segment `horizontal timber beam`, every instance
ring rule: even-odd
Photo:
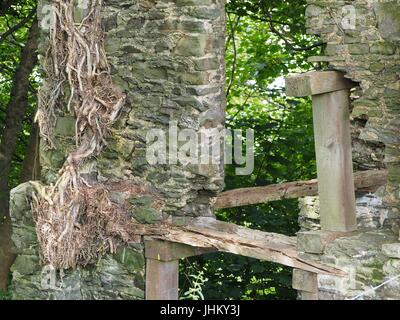
[[[255,187],[236,189],[220,193],[217,198],[214,209],[230,208],[265,203],[278,200],[298,198],[308,196],[318,196],[318,180],[316,179],[307,181],[300,181],[277,184],[259,187]],[[375,189],[385,184],[387,179],[387,170],[370,170],[368,171],[362,171],[354,173],[354,184],[355,190],[368,190]]]
[[[167,226],[160,235],[156,235],[149,237],[145,237],[147,241],[153,239],[165,240],[183,244],[198,248],[208,249],[235,254],[272,262],[302,270],[320,274],[325,274],[339,276],[345,276],[346,274],[343,270],[318,262],[305,260],[300,258],[296,246],[296,237],[291,237],[279,234],[259,231],[240,226],[230,223],[219,221],[211,217],[198,217],[191,220],[184,226],[177,227]]]
[[[207,253],[214,252],[213,248],[203,248],[195,247],[180,243],[176,243],[152,239],[145,241],[145,257],[148,259],[152,259],[165,262],[177,260],[188,257],[201,255]]]
[[[290,76],[285,79],[285,83],[286,93],[287,96],[300,97],[312,96],[332,92],[348,89],[354,88],[357,84],[349,79],[345,78],[343,73],[335,71],[314,71]]]

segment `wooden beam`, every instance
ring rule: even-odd
[[[316,179],[306,181],[299,181],[272,185],[259,187],[244,188],[227,191],[220,193],[217,198],[214,209],[230,208],[265,203],[278,200],[298,198],[308,196],[314,196],[318,195],[318,180]],[[354,184],[355,190],[368,191],[373,191],[386,183],[388,172],[385,170],[368,170],[354,173]]]
[[[216,250],[273,262],[299,269],[315,273],[327,274],[339,276],[343,276],[346,274],[343,270],[318,262],[304,260],[299,257],[296,247],[296,237],[291,237],[279,234],[264,232],[247,228],[230,223],[218,221],[214,218],[204,217],[199,217],[191,220],[187,225],[180,227],[174,227],[170,226],[165,228],[161,235],[155,235],[153,238],[186,244],[194,247],[207,248],[212,248]]]
[[[145,240],[145,257],[148,259],[152,259],[162,261],[172,261],[181,259],[193,256],[201,255],[207,253],[213,252],[212,248],[202,248],[190,246],[186,244],[169,242],[168,241],[158,240],[150,239],[152,240]]]
[[[285,84],[287,96],[299,97],[303,97],[317,95],[337,91],[348,89],[355,87],[357,84],[349,79],[345,78],[343,73],[335,71],[324,71],[316,72],[314,71],[301,74],[293,75],[285,79],[286,84]]]
[[[346,232],[355,230],[357,226],[356,216],[355,193],[353,177],[353,170],[349,112],[350,100],[350,91],[348,89],[324,94],[312,96],[313,104],[313,116],[317,169],[321,227],[321,230]]]
[[[356,230],[356,212],[353,176],[349,110],[350,106],[350,89],[357,84],[345,78],[343,73],[336,71],[324,71],[322,72],[311,72],[290,77],[286,81],[287,89],[286,93],[290,96],[312,96],[313,106],[313,118],[318,180],[318,191],[320,203],[321,226],[322,230],[345,232]]]
[[[145,291],[146,295],[146,300],[178,300],[179,272],[179,260],[167,261],[161,261],[153,259],[146,259],[146,287]]]

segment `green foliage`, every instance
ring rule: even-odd
[[[11,291],[7,291],[7,292],[0,291],[0,300],[12,300]]]
[[[30,21],[18,28],[0,43],[0,126],[4,126],[6,107],[11,95],[11,91],[13,78],[19,64],[20,52],[26,41],[31,23]],[[30,133],[34,115],[37,105],[37,90],[39,78],[36,70],[30,77],[29,105],[18,140],[17,149],[13,159],[12,165],[9,177],[10,181],[10,188],[17,186],[19,182],[22,163],[25,156],[25,151]],[[5,34],[11,28],[18,25],[34,10],[36,10],[37,0],[21,0],[19,1],[13,1],[14,5],[4,14],[0,15],[0,35]]]
[[[8,280],[9,285],[8,283],[8,290],[4,292],[5,291],[0,290],[0,300],[12,300],[11,282],[11,273]]]
[[[186,291],[181,295],[180,300],[204,300],[203,289],[204,286],[208,279],[204,277],[204,271],[192,271],[192,267],[187,267],[185,271],[184,269],[184,274],[189,285],[187,286],[189,287],[187,291]],[[190,270],[191,270],[191,272],[195,272],[197,273],[192,273],[190,274],[186,273]]]

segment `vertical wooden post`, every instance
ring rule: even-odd
[[[311,95],[313,102],[313,117],[316,153],[320,207],[321,226],[322,230],[340,232],[347,232],[356,230],[355,198],[352,161],[349,110],[350,102],[349,98],[350,94],[349,89],[355,86],[353,82],[345,78],[342,73],[334,71],[313,72],[297,75],[286,79],[286,92],[288,96],[302,97]]]
[[[322,230],[343,232],[356,230],[356,218],[355,195],[353,177],[353,172],[349,110],[350,102],[349,97],[350,93],[348,89],[313,96],[313,116],[315,140],[320,207],[321,226]]]
[[[150,239],[145,241],[146,273],[146,286],[145,290],[146,300],[178,300],[179,286],[179,259],[215,251],[214,249],[206,248],[198,248],[183,244],[159,240]]]
[[[146,286],[145,290],[146,300],[178,300],[179,276],[179,257],[174,254],[173,243],[171,243],[166,241],[153,240],[145,242],[146,272]]]
[[[146,300],[178,300],[178,288],[179,276],[178,272],[179,260],[167,261],[160,261],[153,259],[146,258]]]

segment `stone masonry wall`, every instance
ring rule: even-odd
[[[353,145],[355,169],[369,169],[387,167],[389,171],[389,176],[384,199],[385,205],[389,207],[389,217],[399,217],[400,183],[400,137],[399,133],[400,119],[399,109],[400,93],[400,55],[399,51],[400,35],[400,14],[398,1],[363,0],[347,1],[336,1],[308,0],[309,6],[306,12],[308,33],[321,36],[322,41],[326,43],[325,56],[311,58],[311,61],[321,61],[329,63],[330,68],[346,72],[347,76],[360,84],[360,89],[353,94],[354,99],[351,116],[353,123]],[[352,15],[354,11],[355,23],[352,27]]]
[[[113,80],[127,95],[126,103],[114,127],[105,152],[86,168],[87,174],[96,180],[103,181],[118,181],[138,178],[148,181],[162,196],[167,203],[165,212],[175,216],[192,215],[211,215],[212,198],[222,189],[224,184],[223,165],[186,165],[169,163],[150,165],[146,159],[146,135],[150,129],[163,130],[168,136],[170,122],[176,122],[178,130],[192,129],[199,133],[202,129],[223,128],[225,115],[225,66],[224,62],[225,42],[225,24],[224,1],[218,0],[134,0],[130,1],[114,0],[105,0],[103,7],[103,28],[105,32],[105,48],[112,71]],[[67,153],[74,147],[75,119],[60,107],[55,128],[58,146],[55,150],[48,150],[42,145],[41,156],[42,174],[44,182],[54,182],[58,170],[64,162]],[[44,0],[38,10],[41,16],[48,11],[44,7],[52,1]],[[42,39],[40,53],[44,53],[46,49],[46,40]],[[77,2],[77,18],[84,15]]]
[[[168,133],[170,121],[176,121],[178,129],[192,129],[197,132],[204,128],[223,128],[225,115],[225,70],[224,66],[225,38],[224,0],[152,0],[148,1],[138,0],[132,1],[106,0],[103,20],[106,33],[106,49],[113,72],[114,81],[127,93],[127,101],[125,109],[114,132],[108,151],[97,163],[100,179],[127,179],[131,176],[140,177],[151,183],[161,194],[167,205],[165,211],[175,216],[212,215],[211,206],[212,197],[222,190],[224,181],[223,165],[191,165],[185,166],[173,163],[149,165],[146,160],[146,134],[149,129],[160,129]]]
[[[145,282],[144,276],[145,262],[142,244],[132,244],[119,248],[115,254],[105,256],[95,265],[85,268],[79,268],[75,270],[56,271],[48,266],[42,266],[39,260],[38,245],[35,228],[35,223],[33,219],[30,204],[33,188],[29,183],[25,183],[12,190],[11,195],[10,209],[12,214],[13,234],[12,238],[17,250],[18,255],[11,270],[13,276],[12,287],[13,299],[18,300],[22,299],[35,300],[58,300],[105,299],[109,300],[122,299],[136,300],[144,298]]]
[[[224,49],[225,43],[225,13],[223,0],[103,0],[103,22],[105,34],[105,47],[114,82],[126,93],[126,102],[108,140],[108,145],[102,154],[87,165],[82,172],[87,181],[112,182],[131,181],[139,185],[149,184],[165,203],[165,209],[161,213],[151,208],[152,199],[145,196],[134,199],[132,217],[143,224],[156,222],[179,223],[187,216],[212,215],[211,206],[215,196],[223,187],[223,164],[202,165],[160,164],[150,165],[146,160],[146,135],[149,129],[161,129],[168,134],[170,122],[176,122],[178,129],[193,129],[197,132],[204,128],[222,128],[224,123],[225,101],[224,87],[225,83]],[[95,265],[61,273],[40,264],[35,229],[29,205],[33,188],[28,183],[13,190],[11,198],[11,212],[14,230],[13,238],[18,251],[18,257],[13,267],[13,293],[15,299],[144,299],[144,261],[143,244],[133,243],[119,248],[116,254],[108,254]],[[75,147],[75,117],[67,112],[66,103],[56,109],[57,119],[55,125],[56,149],[49,149],[41,142],[42,181],[47,184],[54,183],[68,153]],[[51,10],[51,0],[41,0],[38,10],[39,22],[43,29],[39,49],[41,61],[46,50],[48,30],[43,28]],[[81,21],[85,14],[84,0],[76,2],[76,21]],[[115,190],[109,190],[111,201],[118,203],[126,201],[124,194]],[[64,90],[67,101],[69,88],[65,86]]]
[[[397,219],[387,219],[388,211],[387,207],[383,203],[384,187],[380,187],[377,191],[363,194],[357,193],[356,202],[356,207],[357,225],[358,229],[376,229],[385,226],[393,229],[395,233],[398,231]],[[315,230],[320,230],[320,214],[319,201],[318,197],[306,197],[299,200],[299,219],[300,231]]]
[[[322,255],[308,252],[299,254],[301,258],[321,261],[327,264],[334,265],[348,273],[345,277],[338,277],[320,274],[315,276],[304,271],[294,271],[293,286],[300,291],[300,299],[337,300],[351,299],[364,300],[381,300],[400,299],[400,280],[394,277],[399,276],[399,243],[395,243],[399,237],[389,229],[379,229],[359,230],[347,236],[341,237],[326,245]],[[374,290],[370,290],[393,278],[394,279],[385,285]],[[313,244],[309,243],[305,246],[311,248]]]
[[[352,104],[351,109],[353,160],[355,170],[362,170],[387,168],[389,173],[387,184],[372,193],[357,193],[357,209],[358,231],[340,237],[332,241],[331,234],[320,233],[318,199],[313,196],[300,200],[300,218],[301,231],[298,235],[298,245],[302,258],[317,260],[337,266],[347,271],[347,277],[335,277],[323,275],[314,275],[299,271],[294,271],[293,286],[299,290],[299,298],[307,299],[400,299],[400,279],[395,277],[400,275],[399,211],[400,207],[400,131],[400,1],[363,0],[341,1],[308,0],[309,5],[306,12],[308,33],[318,35],[326,45],[323,56],[309,58],[311,62],[328,64],[330,69],[344,71],[349,78],[359,83],[360,87],[352,92]],[[388,280],[392,280],[377,290],[370,289]]]

